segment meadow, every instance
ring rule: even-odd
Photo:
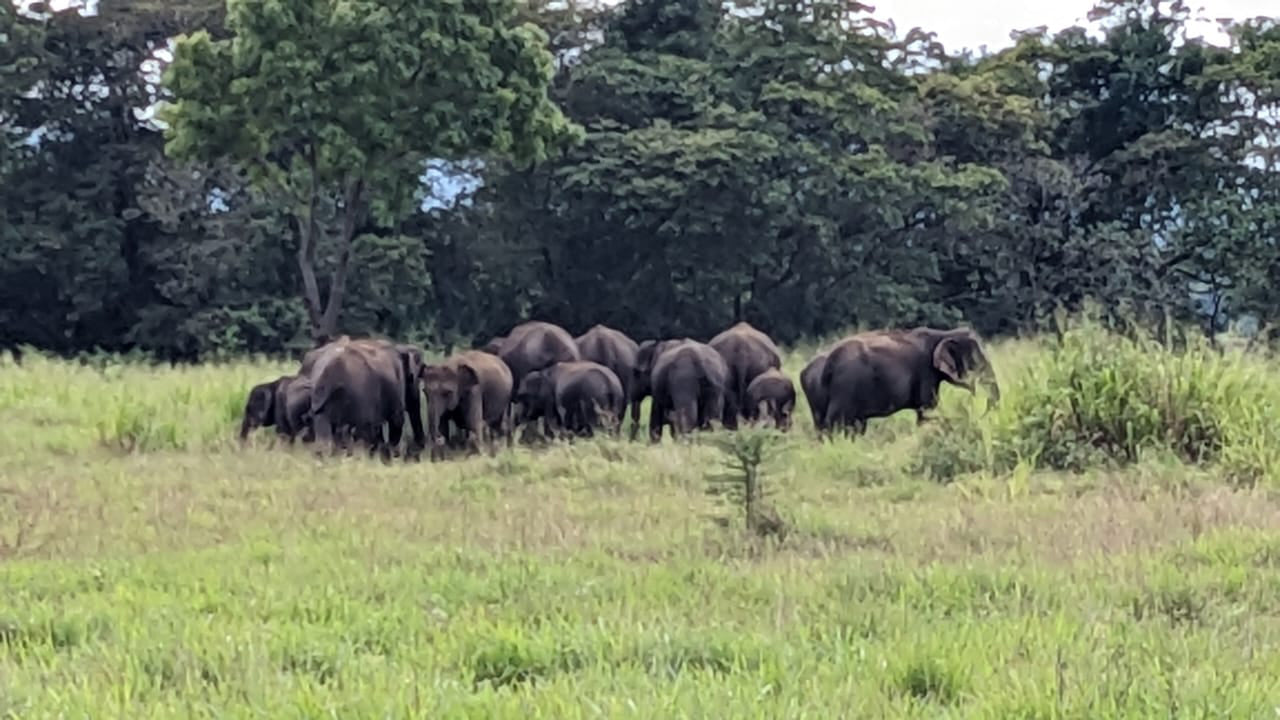
[[[909,718],[1265,718],[1280,711],[1280,360],[1258,354],[1128,339],[1083,322],[1063,336],[997,342],[989,347],[1003,390],[999,406],[947,386],[936,419],[919,428],[911,412],[876,422],[865,437],[816,443],[803,399],[791,434],[746,433],[769,442],[761,477],[789,531],[781,538],[748,534],[737,509],[706,493],[730,457],[719,437],[655,446],[603,438],[441,462],[383,464],[363,457],[316,459],[307,450],[275,448],[264,431],[242,450],[233,437],[247,388],[293,366],[263,359],[183,368],[117,361],[71,362],[29,353],[21,364],[0,362],[0,718],[681,718],[722,717]],[[812,349],[800,349],[787,362],[793,380]]]

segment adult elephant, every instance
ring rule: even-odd
[[[250,431],[258,427],[275,427],[278,435],[285,438],[291,443],[310,430],[310,400],[311,382],[306,376],[286,375],[269,382],[253,386],[245,403],[239,435],[241,442],[246,439]]]
[[[419,371],[422,389],[427,401],[427,413],[432,442],[431,458],[442,459],[445,450],[447,424],[452,423],[465,434],[468,447],[479,453],[482,440],[492,440],[498,436],[505,437],[509,446],[512,442],[511,403],[513,383],[511,371],[497,355],[477,350],[470,350],[454,355],[438,365],[426,365]]]
[[[781,369],[782,354],[770,337],[747,322],[740,322],[714,336],[707,344],[716,350],[724,358],[729,374],[725,396],[723,422],[728,429],[736,428],[740,419],[749,419],[751,415],[748,396],[748,387],[755,378],[770,369]]]
[[[639,344],[621,331],[597,323],[575,339],[582,360],[597,363],[611,370],[621,384],[624,396],[630,407],[631,427],[630,436],[633,441],[639,433],[640,407],[643,397],[636,386],[635,373],[639,352]],[[617,417],[620,424],[626,410]]]
[[[819,352],[802,370],[800,376],[800,385],[810,409],[814,427],[820,436],[825,432],[826,404],[827,406],[826,393],[822,385],[822,375],[829,353],[829,349]]]
[[[532,372],[524,378],[517,392],[517,401],[522,409],[521,423],[529,423],[544,417],[553,420],[550,424],[570,434],[591,436],[598,427],[614,434],[618,431],[628,403],[628,396],[615,372],[601,363],[589,361],[576,361],[555,364],[543,370]]]
[[[379,365],[385,365],[388,359],[398,363],[401,369],[396,380],[402,400],[403,413],[407,414],[412,435],[412,443],[409,449],[409,455],[415,455],[425,447],[426,440],[422,417],[421,399],[418,379],[423,363],[422,351],[414,346],[379,338],[367,338],[353,339],[345,334],[306,353],[299,369],[298,376],[309,378],[314,386],[317,370],[326,364],[330,358],[347,348],[379,357]],[[398,446],[399,437],[398,433],[392,446]],[[399,424],[403,429],[403,418]]]
[[[554,324],[540,321],[530,321],[518,325],[504,338],[496,342],[497,355],[509,368],[516,388],[528,373],[547,368],[558,362],[580,361],[581,357],[573,337],[564,329]]]
[[[663,427],[670,424],[673,438],[696,429],[712,427],[722,420],[729,375],[729,370],[721,354],[709,345],[687,338],[642,343],[636,374],[637,378],[645,379],[644,390],[652,396],[649,424],[651,442],[661,441]]]
[[[862,434],[869,418],[886,417],[904,409],[915,409],[918,424],[927,421],[926,411],[937,406],[939,385],[944,381],[974,392],[973,378],[989,381],[993,401],[998,402],[999,390],[994,371],[975,332],[966,328],[948,330],[919,327],[911,330],[867,332],[846,338],[832,348],[822,369],[821,386],[826,396],[824,423],[827,429],[848,428]]]

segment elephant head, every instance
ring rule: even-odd
[[[481,351],[495,355],[499,355],[503,345],[507,338],[506,336],[496,336],[479,348]]]
[[[940,333],[932,352],[932,364],[948,382],[974,393],[975,389],[973,382],[969,378],[976,375],[989,390],[993,404],[999,403],[1000,391],[993,367],[982,348],[979,340],[974,332],[968,329],[959,329]]]
[[[441,446],[445,443],[440,422],[445,414],[458,409],[463,398],[469,390],[479,383],[479,378],[474,369],[466,365],[444,364],[440,365],[424,365],[419,372],[421,390],[427,401],[427,414],[431,438],[434,445]]]
[[[651,381],[651,372],[658,357],[664,352],[682,343],[690,341],[689,337],[680,339],[658,340],[649,339],[639,343],[633,381],[633,397],[641,398],[652,394]]]
[[[276,396],[281,379],[253,386],[249,394],[244,408],[242,423],[240,428],[239,437],[242,442],[246,439],[250,431],[258,427],[269,427],[276,424]]]
[[[530,372],[520,383],[513,397],[513,401],[518,407],[519,414],[516,420],[518,424],[530,423],[540,419],[547,415],[550,407],[554,406],[554,391],[553,382],[546,370]]]

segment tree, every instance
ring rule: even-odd
[[[297,260],[313,337],[319,341],[336,333],[358,229],[367,217],[386,227],[408,213],[428,158],[456,159],[485,154],[508,155],[521,163],[541,159],[550,145],[569,138],[572,130],[546,95],[552,67],[544,33],[532,25],[515,23],[514,0],[469,0],[390,3],[380,0],[228,0],[227,40],[215,40],[203,31],[180,38],[165,80],[175,99],[161,115],[170,124],[165,151],[175,158],[209,160],[226,157],[248,168],[255,183],[287,201],[298,241]],[[334,210],[336,259],[328,279],[326,300],[317,273],[317,248],[324,238],[326,205]]]

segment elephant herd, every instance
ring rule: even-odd
[[[788,431],[796,401],[795,386],[782,370],[782,353],[770,337],[744,321],[703,342],[688,337],[637,342],[619,330],[597,324],[576,338],[556,324],[530,320],[477,349],[459,352],[436,364],[427,364],[419,348],[382,339],[340,337],[307,352],[297,372],[251,388],[239,432],[242,442],[255,427],[272,427],[289,442],[299,439],[329,450],[358,442],[387,459],[400,451],[406,417],[412,434],[404,454],[413,458],[430,445],[432,460],[443,457],[447,448],[495,448],[501,440],[511,447],[517,428],[540,428],[544,437],[589,436],[598,431],[618,434],[629,409],[632,441],[639,434],[641,402],[650,397],[649,437],[657,443],[668,426],[674,438],[700,429],[736,429],[741,423],[770,425]],[[817,354],[800,373],[800,383],[820,437],[834,431],[863,433],[867,420],[914,408],[920,423],[936,404],[942,381],[974,391],[973,379],[989,380],[994,401],[1000,397],[993,370],[976,336],[968,329],[944,330],[922,327],[906,330],[881,330],[852,334]]]

